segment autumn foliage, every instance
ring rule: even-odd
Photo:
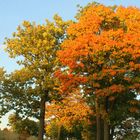
[[[100,117],[105,121],[103,122],[110,125],[111,117],[114,112],[120,111],[120,109],[123,105],[127,106],[125,109],[126,112],[139,112],[136,106],[137,102],[136,97],[139,93],[140,81],[140,44],[139,40],[140,36],[140,11],[138,8],[130,7],[125,8],[121,6],[117,7],[107,7],[103,5],[97,4],[92,4],[81,10],[81,14],[77,21],[77,22],[71,24],[67,30],[68,37],[62,44],[62,50],[58,51],[58,55],[59,59],[65,68],[59,76],[62,81],[62,88],[63,92],[67,92],[70,89],[72,91],[79,87],[81,84],[83,92],[85,98],[90,96],[93,99],[92,102],[95,106],[96,117]],[[104,134],[104,139],[106,140],[106,134]],[[133,105],[132,102],[132,98],[133,100]]]
[[[52,92],[57,92],[54,90],[55,84],[54,71],[58,68],[58,63],[56,55],[56,51],[60,49],[60,44],[63,40],[65,36],[65,30],[68,25],[68,22],[63,21],[61,17],[55,14],[54,18],[54,22],[50,22],[49,20],[46,20],[46,23],[42,25],[38,25],[34,23],[32,23],[28,21],[24,21],[22,25],[18,27],[16,32],[14,32],[12,37],[10,38],[6,38],[5,45],[6,43],[6,48],[5,48],[11,58],[19,58],[20,56],[20,60],[16,62],[20,65],[22,65],[23,69],[18,71],[17,70],[15,74],[13,74],[14,79],[13,83],[17,83],[17,84],[19,88],[17,89],[25,89],[23,93],[27,93],[28,92],[30,97],[32,98],[31,101],[27,102],[24,100],[21,101],[29,107],[31,107],[32,112],[34,112],[33,108],[32,103],[34,104],[38,113],[36,117],[39,118],[40,122],[39,129],[39,133],[38,139],[41,140],[43,139],[44,131],[44,125],[45,107],[45,103],[48,102]],[[21,110],[25,110],[21,103],[19,108],[17,109]],[[9,95],[7,96],[11,95],[11,92],[11,91],[6,92],[7,91],[3,91]],[[13,99],[9,98],[6,98],[10,101],[9,102]],[[37,104],[33,101],[38,100]],[[20,96],[18,92],[17,91],[17,95]],[[32,92],[29,93],[28,91],[28,90]],[[17,103],[15,99],[15,104]],[[21,83],[23,84],[18,84]]]
[[[71,131],[74,125],[78,125],[84,123],[82,124],[89,122],[90,124],[90,116],[94,114],[94,113],[87,104],[82,98],[80,94],[77,92],[74,93],[70,95],[68,95],[60,102],[54,101],[49,105],[46,106],[46,118],[50,118],[57,119],[58,125],[63,126],[65,127],[67,131]]]
[[[11,89],[3,91],[1,98],[4,100],[13,101],[10,96],[16,94],[19,96],[14,96],[14,99],[22,95],[26,99],[31,99],[31,102],[26,102],[18,100],[14,100],[15,106],[22,102],[25,106],[21,109],[28,109],[28,105],[32,108],[30,112],[34,113],[39,112],[40,126],[38,139],[42,140],[44,131],[44,120],[46,120],[46,132],[51,131],[51,125],[57,128],[58,132],[54,132],[58,140],[60,139],[61,128],[65,128],[67,131],[71,132],[73,128],[80,128],[80,132],[87,133],[89,130],[88,126],[94,126],[94,131],[96,130],[96,134],[94,133],[94,138],[96,136],[96,140],[113,140],[114,136],[114,129],[125,122],[130,118],[134,117],[136,119],[140,117],[140,110],[139,112],[140,103],[138,98],[140,91],[140,9],[135,7],[111,6],[106,6],[96,3],[91,3],[80,9],[76,16],[76,21],[65,22],[58,15],[54,16],[54,22],[46,21],[46,24],[42,25],[37,25],[24,20],[22,27],[20,25],[17,30],[10,39],[6,38],[6,50],[12,58],[19,57],[23,58],[17,63],[23,66],[23,68],[14,72],[6,79],[6,75],[4,70],[0,68],[0,82],[2,89]],[[93,137],[88,136],[84,139],[92,139]],[[33,106],[31,106],[35,101],[38,103]],[[80,137],[82,140],[82,136],[80,133]],[[16,86],[15,90],[12,89]]]

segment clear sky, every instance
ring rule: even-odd
[[[73,19],[75,14],[77,10],[77,6],[75,5],[79,4],[83,6],[90,2],[92,2],[92,0],[0,0],[0,67],[4,66],[7,71],[10,72],[18,68],[18,66],[13,59],[9,59],[7,54],[4,53],[2,45],[5,37],[10,37],[13,32],[16,31],[17,26],[23,22],[25,20],[34,21],[40,24],[44,22],[46,18],[51,20],[54,14],[57,13],[65,20],[69,19]],[[114,4],[127,6],[128,5],[132,5],[140,7],[140,0],[97,0],[97,2],[103,3],[107,5],[114,5]]]
[[[3,48],[4,37],[10,37],[12,33],[16,31],[17,26],[23,22],[25,20],[34,21],[39,24],[44,23],[46,18],[51,20],[54,14],[56,13],[60,15],[64,20],[71,19],[73,19],[75,15],[77,10],[77,6],[75,5],[79,4],[83,6],[90,2],[92,2],[92,0],[0,0],[0,67],[5,67],[5,69],[9,72],[19,68],[15,61],[14,60],[9,58],[8,54],[4,53]],[[140,7],[140,0],[94,0],[97,2],[104,3],[102,4],[109,5],[114,5],[135,6]],[[0,128],[5,127],[5,125],[7,121],[6,117],[2,119],[2,125],[0,125]]]

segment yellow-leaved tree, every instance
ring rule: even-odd
[[[59,65],[56,56],[56,51],[60,49],[60,43],[64,41],[65,35],[65,30],[68,24],[68,22],[64,22],[60,16],[56,15],[54,17],[54,22],[49,22],[51,21],[46,20],[46,24],[40,25],[36,25],[35,23],[31,23],[27,21],[24,21],[22,25],[18,27],[16,32],[14,33],[12,38],[7,38],[5,43],[6,45],[6,50],[9,54],[11,58],[15,58],[20,56],[23,59],[20,61],[18,61],[18,64],[23,66],[23,68],[26,68],[28,74],[26,75],[26,74],[22,77],[20,77],[24,79],[29,74],[31,74],[32,88],[36,89],[38,89],[33,91],[36,92],[36,97],[39,98],[40,109],[39,112],[39,118],[40,122],[39,129],[39,134],[38,139],[41,140],[43,139],[44,124],[45,104],[48,100],[49,102],[49,97],[52,92],[54,93],[55,81],[53,73]]]

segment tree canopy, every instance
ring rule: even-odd
[[[61,131],[65,131],[67,134],[71,132],[77,132],[77,139],[90,139],[96,136],[96,140],[113,140],[114,136],[118,137],[123,134],[114,133],[116,128],[120,130],[122,129],[121,125],[128,124],[127,120],[133,120],[133,123],[138,124],[137,121],[140,116],[140,102],[138,98],[140,91],[140,9],[135,7],[111,6],[107,6],[94,2],[82,8],[81,6],[76,16],[76,21],[63,21],[62,18],[57,15],[54,16],[54,21],[50,21],[46,20],[46,24],[38,25],[25,20],[22,25],[18,27],[16,31],[11,38],[7,38],[5,42],[6,50],[9,54],[11,58],[21,57],[21,60],[16,62],[23,67],[19,70],[15,71],[7,75],[3,68],[0,69],[0,102],[2,103],[1,110],[2,116],[7,111],[13,109],[20,115],[35,117],[40,120],[38,140],[43,140],[44,126],[49,136],[55,135],[59,140],[61,135]],[[96,134],[88,134],[91,130],[95,132],[96,128]],[[133,134],[137,136],[137,132]],[[46,120],[46,126],[45,126],[45,118]]]
[[[139,50],[140,44],[139,45],[140,30],[139,32],[140,24],[140,9],[133,7],[128,7],[126,8],[121,6],[117,7],[109,7],[99,4],[94,3],[83,9],[81,14],[77,21],[69,26],[67,30],[68,38],[62,44],[62,50],[58,51],[58,56],[63,66],[67,68],[66,70],[60,72],[59,76],[62,82],[62,87],[63,92],[74,91],[78,87],[82,86],[84,97],[92,98],[91,102],[95,107],[96,116],[97,122],[96,124],[97,128],[97,140],[101,139],[102,134],[101,129],[101,123],[100,119],[103,119],[104,123],[104,140],[108,140],[110,135],[109,130],[110,125],[117,123],[119,116],[121,119],[133,115],[129,112],[138,113],[139,115],[139,110],[137,106],[139,102],[136,97],[139,95],[140,79],[140,61],[140,54]],[[116,120],[114,116],[116,113],[118,116]]]
[[[12,58],[19,57],[21,57],[21,61],[16,62],[21,65],[22,65],[23,69],[19,70],[12,74],[11,78],[10,76],[10,81],[15,80],[11,82],[12,85],[15,84],[14,86],[18,86],[18,91],[12,91],[12,96],[11,95],[11,91],[7,92],[6,93],[9,101],[10,103],[11,97],[14,96],[15,97],[14,99],[18,96],[19,100],[14,100],[13,104],[14,104],[15,102],[16,106],[18,101],[21,101],[19,106],[20,108],[23,104],[28,106],[27,108],[23,105],[23,109],[28,109],[25,111],[30,112],[35,112],[33,111],[36,107],[36,113],[39,112],[38,118],[40,119],[39,140],[43,139],[44,120],[45,108],[45,103],[50,100],[51,93],[53,93],[54,94],[58,92],[53,89],[56,85],[55,79],[53,75],[54,72],[59,65],[56,55],[56,51],[60,49],[60,43],[64,40],[65,36],[65,30],[68,25],[68,22],[64,22],[60,16],[56,15],[54,17],[54,21],[52,22],[46,20],[46,24],[40,25],[36,25],[35,23],[31,23],[28,21],[24,21],[22,25],[18,27],[16,32],[14,34],[13,32],[13,37],[9,38],[7,38],[5,42],[6,46],[6,50]],[[35,108],[31,108],[33,104],[35,104]],[[22,97],[21,99],[20,93],[21,92]],[[5,92],[2,93],[5,95]],[[30,99],[27,98],[29,97]]]

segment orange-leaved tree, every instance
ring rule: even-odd
[[[113,116],[118,113],[118,119],[123,118],[130,116],[134,113],[139,113],[138,107],[136,107],[139,103],[136,98],[139,93],[140,83],[140,9],[133,7],[128,7],[126,8],[121,6],[117,7],[109,7],[99,4],[93,3],[82,9],[78,17],[77,22],[71,24],[67,31],[68,39],[63,42],[62,46],[62,50],[58,51],[58,56],[63,66],[63,69],[57,73],[61,81],[61,88],[65,94],[67,92],[72,92],[77,88],[81,87],[82,91],[83,97],[90,98],[89,104],[94,106],[96,114],[97,140],[109,140],[111,136],[110,130],[112,125],[118,123],[118,120],[112,120]],[[104,128],[102,128],[102,123],[104,124]]]
[[[61,101],[54,101],[49,105],[47,105],[46,110],[46,119],[50,118],[50,122],[54,120],[56,120],[55,122],[57,125],[59,129],[58,135],[58,139],[60,138],[61,128],[64,127],[68,132],[72,132],[74,128],[78,129],[82,124],[82,128],[80,129],[83,129],[85,124],[88,122],[90,123],[90,118],[93,114],[94,113],[82,97],[78,90],[73,93],[69,94],[68,95],[64,97],[62,94],[63,98]],[[46,131],[48,129],[49,125],[47,125],[46,127]]]

